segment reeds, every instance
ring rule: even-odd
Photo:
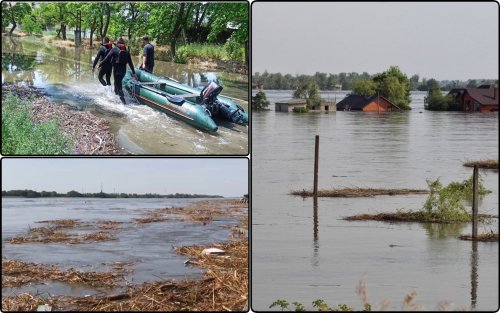
[[[476,164],[479,168],[488,169],[497,169],[498,171],[498,160],[490,159],[483,159],[485,160],[472,161],[468,161],[463,163],[463,166],[468,167],[474,167]]]
[[[488,232],[489,233],[484,233],[478,234],[476,239],[473,239],[471,234],[462,235],[458,237],[459,239],[464,240],[472,241],[489,242],[497,242],[499,238],[499,237],[498,233]]]
[[[346,188],[326,190],[318,190],[317,197],[370,197],[384,195],[398,195],[421,194],[427,194],[430,192],[428,190],[414,189],[397,189],[363,188],[354,187],[352,188]],[[302,189],[304,190],[294,190],[289,193],[293,195],[305,197],[311,197],[315,195],[312,190]]]

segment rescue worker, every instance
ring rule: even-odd
[[[108,53],[112,48],[112,43],[108,37],[104,37],[103,42],[94,60],[93,65],[92,71],[94,71],[96,66],[99,61],[101,61],[99,68],[98,78],[100,82],[103,86],[111,85],[110,79],[112,70],[112,66],[111,62],[103,63],[102,60],[104,60]],[[102,78],[106,75],[106,81]]]
[[[137,80],[137,77],[131,57],[130,53],[125,45],[125,41],[121,36],[118,40],[116,45],[109,52],[105,59],[101,63],[111,62],[113,67],[114,86],[115,92],[120,98],[123,103],[126,104],[122,85],[122,81],[126,73],[126,65],[128,64],[134,76]]]
[[[150,43],[149,38],[148,36],[144,36],[142,37],[144,50],[143,51],[143,60],[142,64],[140,68],[150,73],[154,72],[153,71],[154,63],[154,46]]]

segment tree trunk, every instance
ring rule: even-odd
[[[190,3],[186,10],[186,3],[180,3],[178,17],[174,26],[171,39],[170,46],[172,57],[175,57],[176,53],[176,44],[182,30],[182,26],[187,18],[192,5],[192,3]]]
[[[104,4],[106,19],[105,23],[103,26],[101,34],[101,38],[103,38],[106,36],[108,29],[110,21],[110,8],[108,3],[107,3],[105,4]]]
[[[62,39],[65,40],[67,39],[66,32],[66,24],[62,23],[61,22],[61,27]]]
[[[15,20],[15,17],[11,2],[9,2],[9,6],[11,14],[11,19],[12,27],[10,31],[9,30],[9,34],[11,37],[13,32],[17,26],[17,24]]]

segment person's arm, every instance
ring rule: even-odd
[[[145,45],[143,51],[142,64],[141,68],[146,68],[147,54],[147,45]]]
[[[99,50],[94,60],[93,64],[93,68],[94,70],[102,54],[102,49],[99,49]]]
[[[130,53],[128,55],[128,64],[131,70],[134,75],[136,74],[135,71],[134,67]]]
[[[113,49],[111,49],[107,55],[101,62],[99,66],[100,68],[102,64],[105,64],[110,61],[110,60],[114,54],[116,50],[115,49],[114,47]]]

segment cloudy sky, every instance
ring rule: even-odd
[[[248,159],[154,159],[150,158],[134,159],[111,159],[107,158],[61,159],[54,158],[42,159],[10,159],[2,158],[2,190],[25,189],[65,192],[72,190],[87,192],[99,192],[102,181],[104,192],[147,193],[190,193],[207,194],[238,197],[248,193]]]
[[[392,65],[397,65],[409,76],[418,73],[420,77],[435,78],[441,80],[449,79],[490,78],[498,79],[498,43],[499,11],[497,2],[443,3],[390,3],[386,2],[366,3],[327,3],[319,2],[285,3],[257,2],[252,4],[252,72],[277,72],[294,74],[313,74],[318,71],[329,73],[352,72],[367,72],[371,74],[383,71]]]

